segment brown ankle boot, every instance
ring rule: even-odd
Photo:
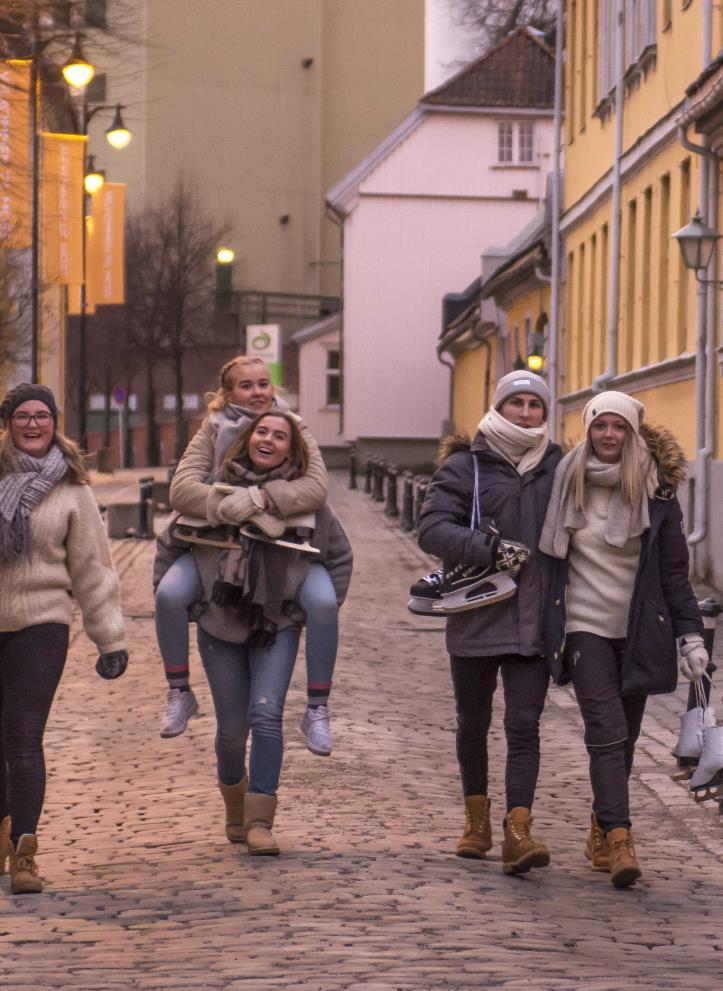
[[[38,893],[42,891],[42,882],[38,875],[38,869],[34,858],[37,851],[37,839],[35,835],[29,834],[23,834],[19,839],[16,848],[10,847],[9,855],[10,865],[11,890],[13,894]]]
[[[492,846],[490,818],[490,799],[483,795],[473,795],[464,797],[465,809],[465,823],[463,835],[457,842],[456,856],[483,859]]]
[[[248,850],[251,855],[268,855],[273,856],[279,854],[279,848],[271,832],[273,826],[277,801],[277,797],[264,794],[248,792],[245,797],[244,808],[244,826]]]
[[[11,844],[10,843],[10,817],[6,816],[0,823],[0,875],[5,874],[5,866],[9,856]]]
[[[595,813],[591,813],[591,824],[585,847],[585,855],[587,859],[591,861],[591,866],[594,871],[605,872],[610,872],[610,851],[607,839],[603,830],[597,821]]]
[[[219,780],[219,788],[224,800],[226,813],[225,828],[227,839],[232,843],[240,843],[245,841],[244,820],[244,798],[248,789],[248,777],[244,776],[241,781],[234,785],[226,785]]]
[[[522,807],[515,807],[509,811],[504,820],[504,840],[502,846],[503,870],[504,874],[516,874],[525,873],[534,867],[543,867],[548,865],[550,861],[549,851],[545,844],[533,838],[531,834],[532,817],[529,809]]]
[[[618,888],[632,886],[641,875],[641,871],[637,861],[631,832],[624,828],[614,828],[607,833],[607,839],[610,851],[610,868],[612,884]]]

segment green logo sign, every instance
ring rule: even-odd
[[[257,350],[266,350],[271,344],[271,338],[269,334],[265,332],[261,332],[254,337],[252,341],[252,347]]]

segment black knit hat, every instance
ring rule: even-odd
[[[53,418],[54,426],[57,427],[58,417],[58,412],[54,396],[51,390],[45,386],[39,384],[21,383],[14,387],[7,395],[0,406],[0,416],[3,426],[7,428],[13,413],[20,405],[29,400],[38,400],[47,406]]]

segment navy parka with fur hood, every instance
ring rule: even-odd
[[[503,655],[541,656],[544,651],[543,608],[548,599],[552,562],[537,549],[556,466],[563,454],[557,444],[550,443],[540,463],[521,477],[509,461],[491,449],[479,431],[472,441],[460,435],[443,442],[439,460],[440,465],[433,478],[421,511],[418,532],[418,543],[422,550],[441,558],[447,567],[459,564],[487,566],[490,562],[489,539],[481,533],[470,529],[474,489],[475,460],[479,471],[481,517],[494,519],[502,538],[527,544],[531,551],[531,558],[520,570],[518,593],[507,600],[446,617],[446,649],[451,656],[496,657]]]
[[[685,477],[685,454],[666,429],[643,424],[640,431],[658,465],[659,487],[649,502],[650,528],[642,534],[639,563],[631,597],[625,646],[622,659],[621,688],[622,695],[642,695],[667,693],[675,690],[678,678],[676,638],[691,633],[702,634],[704,627],[688,575],[689,558],[681,509],[675,493],[677,486]],[[570,680],[564,657],[565,627],[565,592],[568,581],[568,560],[550,559],[553,563],[554,576],[547,610],[546,652],[555,683],[564,684]]]

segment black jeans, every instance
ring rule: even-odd
[[[507,811],[515,807],[532,808],[539,770],[540,754],[539,723],[548,687],[549,675],[544,658],[506,655],[495,657],[450,657],[457,715],[456,747],[464,795],[488,795],[488,760],[487,737],[491,721],[492,703],[497,681],[497,672],[501,669],[505,700],[504,726],[507,744],[506,779]]]
[[[632,769],[635,745],[639,735],[647,699],[645,695],[622,696],[621,691],[621,663],[625,640],[604,638],[588,632],[575,632],[568,635],[566,646],[566,661],[585,726],[585,741],[589,756],[590,777],[593,793],[593,809],[600,825],[606,832],[614,828],[630,828],[628,781]]]
[[[69,630],[66,624],[47,623],[12,632],[0,632],[0,819],[11,814],[11,836],[14,844],[22,834],[35,834],[45,795],[45,766],[43,750],[43,734],[54,696],[64,668],[68,646]]]

